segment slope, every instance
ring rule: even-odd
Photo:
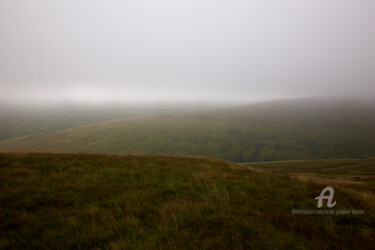
[[[68,154],[0,154],[0,249],[91,249],[95,248],[112,249],[331,249],[370,249],[375,243],[375,218],[374,187],[367,183],[345,185],[330,180],[320,184],[302,181],[283,175],[260,173],[243,166],[211,158],[189,158]],[[336,210],[364,210],[365,214],[357,215],[299,215],[291,213],[293,209],[317,209],[315,198],[327,184],[335,189]]]
[[[174,105],[158,104],[116,104],[76,104],[72,103],[38,104],[10,104],[0,102],[0,140],[3,140],[37,133],[55,131],[89,124],[117,119],[122,119],[132,117],[138,117],[147,115],[166,114],[177,112],[195,111],[203,108],[210,109],[217,108],[220,104],[200,104],[190,103]]]
[[[318,160],[305,160],[283,161],[268,162],[246,163],[244,165],[254,168],[264,170],[291,174],[312,176],[322,178],[331,178],[358,181],[375,182],[375,158],[369,158],[367,159],[340,159]]]
[[[225,159],[238,162],[244,162],[301,159],[337,158],[363,158],[375,156],[375,104],[348,100],[310,99],[300,99],[269,102],[213,111],[198,112],[131,118],[100,123],[54,132],[37,134],[0,142],[0,151],[11,152],[15,151],[28,152],[68,152],[134,154],[184,156],[193,155],[219,157]]]

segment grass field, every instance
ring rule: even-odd
[[[207,109],[217,107],[217,105],[203,105],[194,104],[165,105],[161,104],[157,105],[146,105],[106,104],[94,104],[90,105],[68,104],[60,104],[42,105],[33,104],[13,105],[2,103],[0,99],[0,140],[3,140],[28,135],[61,130],[99,122],[120,119],[150,115],[163,114],[196,110]]]
[[[238,162],[340,158],[364,158],[373,157],[375,153],[375,104],[361,103],[336,100],[304,99],[269,102],[212,111],[168,114],[108,121],[62,130],[12,138],[0,141],[0,152],[45,152],[128,154],[184,156],[210,156]]]
[[[284,161],[268,162],[246,163],[244,165],[259,169],[276,172],[317,177],[322,178],[340,179],[347,180],[358,181],[375,182],[375,158],[370,158],[366,159],[339,159],[317,160]]]
[[[284,174],[262,172],[240,165],[213,158],[146,156],[119,156],[76,154],[4,154],[0,155],[0,249],[7,249],[148,249],[174,249],[178,248],[199,249],[252,249],[371,249],[375,244],[375,187],[373,182],[340,182],[335,180],[323,179],[319,182],[304,180]],[[327,184],[335,189],[336,209],[358,209],[366,211],[364,215],[292,215],[292,209],[317,209],[315,198]],[[315,168],[318,164],[309,163],[308,169]]]

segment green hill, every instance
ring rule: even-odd
[[[0,249],[202,249],[371,249],[375,244],[375,217],[374,186],[366,182],[355,184],[326,180],[322,183],[303,181],[286,175],[261,173],[240,165],[213,158],[201,158],[91,155],[79,154],[0,154]],[[317,210],[315,198],[327,184],[335,189],[336,210],[365,210],[363,215],[299,215],[291,213],[293,209],[306,210]]]
[[[162,114],[167,114],[175,112],[183,112],[195,110],[202,108],[211,109],[219,105],[197,104],[186,104],[172,105],[160,104],[156,105],[146,104],[142,105],[118,104],[53,104],[49,105],[43,104],[32,104],[28,105],[24,104],[15,105],[0,103],[0,140],[3,140],[37,133],[55,131],[104,121],[149,115]]]
[[[32,135],[0,141],[0,151],[7,152],[66,152],[132,154],[186,156],[192,155],[217,157],[238,162],[308,159],[341,158],[366,158],[375,156],[375,103],[349,100],[327,99],[300,99],[294,100],[275,101],[213,111],[198,112],[131,118],[97,123],[69,129]]]

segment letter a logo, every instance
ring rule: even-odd
[[[332,201],[334,194],[334,189],[331,187],[327,187],[323,189],[320,195],[314,199],[318,200],[318,208],[320,208],[322,207],[323,199],[326,199],[327,201],[327,207],[331,208],[331,207],[335,206],[336,202],[336,200],[333,204]],[[326,195],[324,194],[328,192],[329,192],[329,195]]]

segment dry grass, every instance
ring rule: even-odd
[[[349,183],[326,179],[302,179],[284,174],[272,174],[256,171],[243,166],[212,158],[203,158],[89,155],[83,154],[0,154],[0,248],[5,249],[93,249],[179,249],[183,248],[192,249],[286,249],[371,249],[375,243],[375,224],[373,186],[369,183]],[[315,198],[327,184],[335,188],[336,209],[365,209],[365,215],[292,215],[292,209],[317,209]]]

